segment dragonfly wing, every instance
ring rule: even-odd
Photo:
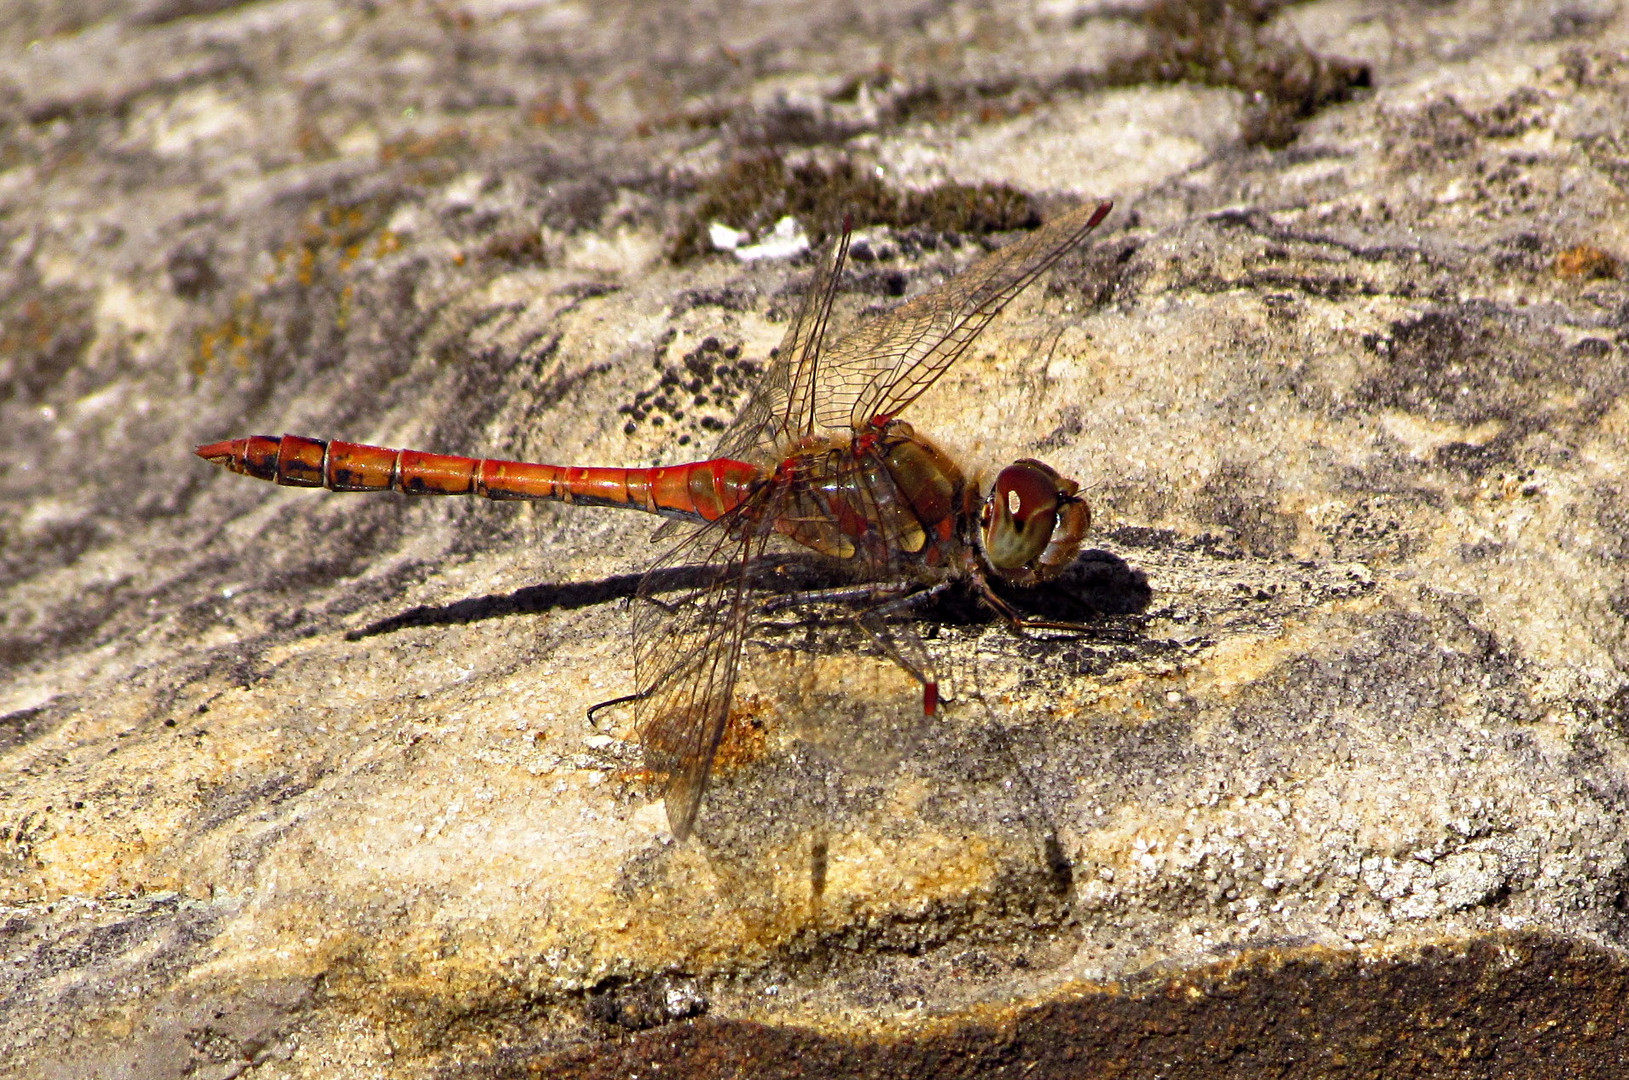
[[[833,243],[799,305],[798,310],[747,403],[723,433],[711,456],[749,461],[792,443],[816,430],[815,404],[822,350],[832,308],[849,249],[851,224],[846,221],[841,234]]]
[[[759,462],[774,459],[776,452],[814,431],[817,378],[820,352],[849,246],[852,225],[846,221],[842,233],[827,253],[784,336],[744,406],[719,437],[709,457]],[[656,529],[651,538],[654,543],[668,540],[679,526],[671,520]]]
[[[697,529],[658,558],[641,583],[633,624],[637,699],[634,713],[648,768],[665,776],[665,798],[670,829],[680,841],[690,834],[729,715],[752,597],[751,574],[754,561],[764,550],[770,531],[759,511],[761,500],[751,500],[722,518]]]
[[[1087,236],[1107,215],[1113,203],[1106,201],[1074,209],[1024,237],[997,250],[951,280],[859,326],[828,347],[819,359],[822,380],[816,410],[816,423],[826,428],[849,429],[863,425],[874,417],[896,415],[940,377],[1012,298]]]

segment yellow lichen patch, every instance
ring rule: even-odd
[[[906,842],[876,834],[855,834],[831,840],[827,860],[827,905],[834,914],[848,919],[883,918],[901,914],[912,916],[923,914],[932,904],[957,900],[992,887],[999,867],[988,838],[951,836],[924,831],[912,833]]]
[[[355,289],[354,284],[348,283],[341,288],[338,298],[338,307],[335,318],[336,327],[342,331],[346,329],[354,309]]]
[[[1003,875],[1014,860],[1002,846],[986,837],[951,836],[930,831],[912,831],[896,836],[876,830],[823,837],[818,871],[811,837],[755,851],[746,859],[685,847],[664,851],[662,879],[644,885],[633,900],[607,895],[597,900],[577,897],[602,913],[590,922],[599,929],[594,943],[581,943],[574,959],[579,964],[618,963],[636,970],[662,970],[676,965],[695,972],[742,970],[760,964],[807,939],[854,935],[909,941],[921,932],[932,936],[936,923],[964,919],[970,912],[997,901]]]
[[[1555,259],[1555,272],[1563,278],[1580,279],[1609,279],[1618,277],[1621,269],[1619,261],[1608,252],[1588,244],[1581,244],[1558,253]]]
[[[253,361],[261,357],[271,334],[271,324],[260,313],[253,297],[245,292],[235,300],[231,314],[219,323],[201,328],[197,335],[197,346],[192,367],[194,374],[201,375],[215,367],[220,362],[228,362],[241,369],[247,369]]]
[[[356,283],[346,279],[333,288],[334,279],[351,275],[364,260],[382,258],[401,247],[401,238],[382,225],[393,205],[387,200],[370,200],[348,206],[322,201],[313,206],[297,237],[271,253],[275,269],[262,280],[267,294],[297,289],[327,310],[328,322],[343,334],[356,311]],[[200,376],[226,362],[244,370],[263,357],[272,337],[273,321],[265,295],[245,292],[235,299],[229,316],[199,330],[191,370]]]

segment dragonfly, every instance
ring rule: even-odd
[[[679,842],[690,836],[730,717],[751,626],[788,603],[843,600],[860,608],[856,620],[873,642],[922,686],[922,716],[932,719],[939,705],[939,685],[915,635],[887,626],[960,582],[1012,627],[1078,627],[1024,617],[996,592],[993,583],[1030,587],[1055,579],[1075,560],[1090,525],[1090,509],[1077,484],[1034,458],[1021,458],[998,471],[988,490],[898,415],[939,379],[1012,299],[1095,230],[1113,208],[1111,201],[1079,205],[986,256],[947,281],[836,336],[829,329],[852,238],[850,223],[834,238],[797,310],[744,404],[706,460],[656,467],[578,467],[447,455],[290,435],[237,438],[197,446],[196,455],[236,473],[295,487],[543,500],[641,510],[669,518],[656,537],[673,539],[641,578],[632,626],[635,693],[628,696],[647,768],[661,781],[670,831]],[[839,572],[846,585],[776,598],[761,568],[774,552],[800,549]],[[687,582],[678,597],[662,597],[678,570],[687,568]]]

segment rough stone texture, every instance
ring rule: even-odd
[[[826,1076],[1614,1076],[1627,1071],[1623,1001],[1629,921],[1627,458],[1629,20],[1615,3],[845,5],[13,3],[0,23],[0,1024],[0,1076],[576,1075]],[[953,697],[941,724],[913,738],[787,721],[769,639],[693,841],[672,844],[624,715],[585,707],[629,690],[623,605],[650,550],[639,515],[272,489],[191,458],[194,442],[281,430],[436,450],[612,464],[683,460],[709,442],[781,331],[808,264],[697,255],[698,208],[735,207],[757,229],[787,206],[851,202],[873,217],[843,314],[941,281],[1025,214],[1104,194],[1120,203],[1103,238],[1016,303],[909,418],[972,463],[1039,455],[1091,488],[1098,544],[1052,604],[1091,615],[1093,633],[1022,638],[955,608],[926,623]],[[827,685],[886,678],[882,662],[846,654],[802,660]],[[663,376],[729,358],[701,405]]]

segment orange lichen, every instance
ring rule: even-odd
[[[382,224],[394,203],[376,198],[348,205],[319,200],[311,209],[296,236],[272,252],[273,270],[262,278],[261,285],[270,292],[293,288],[311,293],[318,303],[327,307],[332,324],[343,332],[356,308],[356,289],[353,282],[333,279],[347,275],[368,258],[381,258],[401,248],[401,238]],[[272,321],[266,314],[262,295],[245,292],[235,299],[231,313],[219,322],[199,329],[191,370],[202,375],[222,360],[245,369],[267,349],[272,336]]]
[[[1581,244],[1562,251],[1556,256],[1554,264],[1556,273],[1563,278],[1578,279],[1610,279],[1619,277],[1621,266],[1619,260],[1604,250],[1587,244]]]
[[[218,324],[199,329],[197,336],[197,346],[192,366],[194,374],[204,374],[219,360],[228,361],[240,369],[247,369],[252,361],[261,355],[271,337],[271,324],[260,313],[252,295],[245,293],[236,298],[231,314]]]
[[[528,119],[533,125],[546,126],[577,124],[590,125],[598,123],[600,116],[589,101],[591,86],[586,79],[575,79],[570,95],[551,91],[542,93],[533,99],[528,110]]]

